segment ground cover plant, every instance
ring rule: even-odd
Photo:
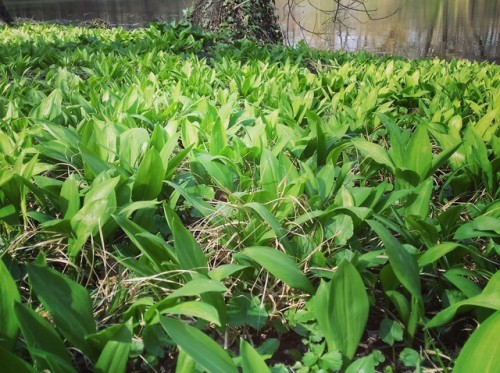
[[[464,61],[412,60],[356,54],[318,52],[300,44],[296,49],[258,45],[246,40],[230,43],[183,25],[156,25],[133,31],[40,25],[0,28],[0,176],[0,358],[4,371],[28,372],[46,370],[55,372],[196,371],[222,372],[417,371],[498,372],[496,338],[500,332],[500,284],[499,261],[500,209],[498,181],[499,162],[500,68],[493,64]]]

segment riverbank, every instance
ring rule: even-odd
[[[433,59],[416,60],[314,50],[302,44],[294,48],[261,45],[245,40],[233,42],[180,25],[160,24],[134,30],[32,25],[0,29],[0,281],[0,308],[5,327],[0,333],[0,358],[11,370],[50,369],[54,371],[147,371],[157,367],[234,371],[265,371],[266,364],[275,371],[390,371],[450,369],[484,371],[492,359],[489,333],[500,332],[496,290],[499,282],[499,154],[500,68],[494,64]]]

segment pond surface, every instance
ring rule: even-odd
[[[341,11],[338,13],[339,21],[332,26],[331,21],[334,1],[328,0],[276,0],[276,5],[279,10],[284,25],[285,34],[292,43],[303,40],[319,48],[353,51],[363,49],[369,52],[381,54],[393,54],[416,58],[420,57],[435,56],[446,58],[464,58],[500,62],[500,0],[367,0],[366,9],[372,10],[369,17],[363,11],[356,11],[346,14]],[[317,9],[329,12],[328,14]]]
[[[182,18],[183,10],[191,6],[192,0],[3,0],[5,5],[13,17],[30,18],[41,21],[68,23],[86,21],[94,19],[102,19],[114,25],[129,27],[138,27],[154,21],[170,22]]]
[[[275,0],[285,35],[291,45],[303,40],[317,48],[352,51],[362,49],[372,53],[401,55],[414,58],[432,56],[436,56],[449,59],[455,57],[500,62],[500,0],[367,0],[367,9],[373,10],[370,14],[371,20],[365,13],[355,11],[348,14],[338,12],[339,22],[331,25],[332,6],[335,2],[331,0]],[[77,22],[99,18],[107,21],[114,25],[133,27],[141,26],[153,21],[173,21],[182,17],[184,9],[192,4],[192,0],[3,0],[13,16],[44,21]],[[317,9],[326,10],[329,14]]]

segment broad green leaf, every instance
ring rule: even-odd
[[[421,292],[419,268],[414,257],[406,251],[401,243],[391,234],[389,230],[380,223],[373,220],[369,220],[368,223],[381,239],[384,244],[384,248],[386,252],[393,270],[401,284],[417,299],[421,299]]]
[[[476,135],[480,138],[485,141],[490,141],[492,136],[495,132],[499,125],[499,121],[500,109],[496,107],[485,115],[476,123],[472,127],[472,129]]]
[[[72,175],[65,180],[61,189],[60,198],[59,198],[61,209],[64,215],[64,219],[70,219],[77,213],[80,208],[80,197],[78,188],[78,184],[73,175]]]
[[[132,191],[132,197],[134,201],[153,200],[157,198],[162,188],[166,170],[163,165],[162,160],[157,150],[152,147],[146,154],[137,171]]]
[[[435,225],[432,221],[423,219],[422,217],[407,214],[405,218],[405,224],[406,226],[418,240],[428,247],[433,247],[438,243],[439,239],[439,233]]]
[[[345,245],[349,239],[353,236],[354,230],[353,219],[349,215],[343,214],[338,214],[332,218],[327,220],[324,226],[325,237],[328,239],[334,239],[336,243],[340,246]]]
[[[116,168],[112,164],[101,159],[95,155],[92,151],[82,144],[78,145],[83,160],[85,176],[89,179],[93,179],[98,175],[111,169]]]
[[[314,289],[311,283],[299,268],[296,262],[286,254],[278,250],[267,247],[248,247],[241,253],[249,257],[260,265],[274,276],[293,288],[299,289],[312,294]]]
[[[244,206],[249,207],[259,214],[262,219],[272,228],[278,239],[289,253],[293,249],[288,239],[286,238],[287,232],[281,225],[279,222],[265,206],[259,203],[255,202],[250,202]]]
[[[425,179],[431,177],[438,168],[442,167],[445,162],[454,154],[461,145],[463,143],[458,143],[453,146],[449,147],[445,149],[438,155],[432,159],[432,164],[430,169],[425,177]]]
[[[261,299],[248,293],[235,293],[230,299],[227,308],[227,312],[228,324],[233,327],[249,326],[258,331],[262,329],[267,323],[269,316],[269,314]]]
[[[212,373],[237,373],[238,371],[228,353],[221,348],[215,341],[199,330],[180,321],[171,318],[161,317],[160,322],[163,327],[177,345],[208,371]]]
[[[404,365],[404,366],[409,367],[416,367],[418,371],[419,370],[421,359],[419,352],[413,349],[409,348],[405,348],[399,353],[399,358]]]
[[[495,217],[491,216],[482,215],[477,217],[472,221],[473,228],[477,230],[490,231],[500,235],[500,218]]]
[[[216,308],[208,303],[196,301],[185,301],[166,308],[163,308],[161,312],[163,314],[167,313],[177,315],[181,315],[190,316],[203,319],[209,322],[216,324],[217,326],[221,326],[221,322]]]
[[[273,196],[277,196],[279,191],[279,184],[282,180],[279,176],[279,164],[278,160],[272,153],[272,152],[263,148],[260,163],[260,182],[262,189],[269,192]]]
[[[144,209],[146,210],[151,209],[151,210],[155,208],[159,203],[160,202],[153,200],[155,201],[141,201],[128,203],[125,205],[121,206],[116,210],[115,214],[122,217],[126,218],[130,218],[130,217],[135,211]]]
[[[429,216],[432,195],[433,189],[433,180],[430,178],[422,182],[415,188],[413,189],[413,193],[415,197],[413,201],[410,205],[406,207],[405,212],[406,215],[414,215],[419,217],[424,220]]]
[[[126,373],[127,365],[132,344],[132,321],[131,321],[121,325],[111,339],[106,344],[97,361],[94,372],[99,373],[107,373],[111,372],[122,373]]]
[[[0,329],[0,348],[4,348],[6,350],[11,350],[15,345],[19,329],[18,322],[14,310],[14,303],[20,301],[20,295],[16,284],[2,258],[0,256],[0,318],[2,325]]]
[[[46,360],[44,355],[34,353],[33,358],[38,369],[42,370],[47,369],[55,373],[60,372],[76,372],[72,364],[71,358],[62,341],[50,323],[30,308],[23,304],[16,302],[15,309],[24,340],[29,351],[36,350],[41,350],[48,354],[49,360]]]
[[[403,341],[403,329],[401,325],[397,322],[393,320],[387,319],[389,318],[384,318],[381,324],[379,329],[379,333],[381,340],[390,345],[393,346],[395,341]]]
[[[457,302],[441,311],[428,322],[425,327],[427,329],[440,326],[450,321],[454,316],[460,307],[465,306],[472,306],[483,307],[499,311],[500,309],[500,271],[497,271],[490,279],[481,294],[477,295],[465,300]]]
[[[172,299],[181,297],[190,296],[196,296],[204,293],[211,292],[220,292],[224,293],[228,291],[227,287],[226,287],[219,281],[209,279],[200,278],[189,281],[180,288],[172,292],[168,297]]]
[[[319,367],[328,372],[332,371],[333,372],[341,371],[343,363],[342,354],[338,351],[332,351],[324,354],[320,357],[319,362]]]
[[[182,348],[179,348],[179,352],[177,357],[177,361],[175,373],[192,373],[196,371],[196,361],[189,356]]]
[[[180,219],[172,209],[165,203],[163,205],[168,224],[173,234],[174,240],[175,252],[181,268],[190,271],[194,271],[205,274],[208,272],[208,268],[207,259],[204,254],[201,247],[190,232],[186,228],[182,223]]]
[[[497,343],[500,332],[500,311],[497,311],[487,319],[474,331],[465,344],[460,353],[457,359],[453,372],[456,373],[482,372],[487,373],[496,373],[500,372],[500,368],[498,362],[498,356],[500,356],[500,343]]]
[[[7,350],[0,346],[0,361],[2,365],[2,369],[6,372],[27,373],[35,373],[35,369],[28,364],[25,360],[19,357],[13,353]]]
[[[370,355],[363,357],[362,357],[358,359],[353,362],[346,368],[345,373],[375,373],[375,361],[372,353]]]
[[[466,297],[471,298],[475,296],[480,294],[482,290],[473,280],[466,277],[462,275],[455,273],[454,269],[450,269],[443,274],[444,279],[445,278],[465,295]]]
[[[119,181],[119,177],[108,179],[101,181],[97,177],[85,197],[83,207],[71,218],[71,226],[76,236],[74,240],[70,242],[69,252],[70,258],[74,261],[80,252],[84,244],[97,227],[102,227],[106,222],[116,208],[116,198],[114,190]]]
[[[336,347],[349,361],[354,357],[362,336],[368,319],[369,309],[369,300],[361,276],[352,263],[345,259],[338,267],[331,282],[330,289],[330,297],[328,310],[316,311],[319,312],[329,312],[329,316],[331,321],[332,335]]]
[[[28,273],[32,289],[53,318],[56,325],[63,335],[76,347],[93,357],[95,353],[91,348],[86,341],[85,336],[96,332],[96,324],[94,320],[91,300],[87,290],[67,277],[53,269],[34,264],[28,265]]]
[[[409,319],[410,315],[410,305],[408,301],[404,295],[394,290],[389,290],[385,293],[392,302],[396,308],[402,321],[406,323]]]
[[[136,163],[139,156],[141,150],[148,144],[150,139],[147,131],[143,128],[132,128],[120,134],[119,139],[119,157],[121,165],[126,169],[132,170],[136,165],[137,167]]]
[[[240,352],[242,360],[243,373],[259,373],[270,372],[270,370],[262,357],[249,343],[242,339],[240,339]]]
[[[451,252],[456,249],[464,246],[456,243],[448,242],[444,242],[446,243],[439,244],[432,247],[425,251],[418,259],[418,267],[422,268],[427,265],[431,264],[435,262],[445,255]]]
[[[458,228],[454,235],[454,239],[461,240],[479,237],[498,237],[500,234],[500,218],[492,216],[486,215],[480,215],[473,220],[463,224]]]
[[[192,145],[180,151],[173,157],[168,161],[168,165],[165,178],[167,180],[171,179],[178,167],[190,152],[192,148]],[[165,157],[164,152],[167,148],[168,144],[167,144],[162,151],[161,154],[162,157]]]
[[[103,200],[93,201],[83,206],[77,214],[71,219],[70,223],[71,227],[75,233],[76,237],[75,239],[70,240],[68,251],[70,259],[74,262],[81,251],[83,246],[94,230],[98,225],[102,226],[101,219],[106,212],[108,203],[104,198]]]
[[[417,128],[410,139],[405,154],[405,166],[419,174],[421,182],[423,181],[431,168],[432,160],[432,149],[426,128],[421,123]]]
[[[123,329],[123,324],[113,324],[115,325],[108,326],[104,329],[100,330],[95,333],[86,336],[86,340],[98,351],[102,351],[108,342],[112,340],[119,330]],[[139,299],[132,304],[128,311],[123,314],[124,317],[128,317],[128,314],[132,308],[132,310],[137,309],[142,305],[149,305],[153,303],[153,301],[149,299]]]
[[[132,242],[151,262],[160,273],[163,267],[163,263],[175,261],[175,257],[173,254],[172,249],[163,239],[148,232],[135,223],[121,216],[113,215],[113,218],[128,236]]]
[[[187,202],[191,204],[202,216],[207,216],[212,215],[215,211],[212,205],[211,205],[202,199],[197,196],[186,191],[186,190],[182,185],[178,185],[174,183],[167,181],[167,184],[171,186],[180,194],[185,198]]]
[[[223,122],[220,117],[216,114],[217,118],[215,120],[212,130],[210,141],[210,153],[213,155],[221,154],[220,153],[224,148],[227,144],[227,137],[226,130],[224,127]]]
[[[234,191],[233,180],[233,173],[230,167],[223,163],[217,160],[217,157],[204,153],[197,153],[196,158],[203,166],[207,172],[219,187],[229,191]]]
[[[221,281],[227,278],[237,272],[239,272],[249,267],[247,266],[235,264],[222,264],[213,269],[208,272],[208,276],[212,279],[217,281]]]
[[[354,146],[366,157],[372,158],[376,162],[387,167],[394,172],[395,170],[395,166],[392,160],[386,150],[381,146],[361,138],[355,138],[351,140]]]

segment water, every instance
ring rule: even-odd
[[[95,19],[101,19],[115,25],[130,27],[142,26],[153,21],[170,22],[182,18],[183,10],[191,6],[192,0],[3,0],[5,5],[13,17],[30,18],[38,21],[57,22],[66,23],[87,21]]]
[[[377,9],[369,15],[380,20],[371,20],[362,12],[355,12],[343,20],[343,24],[328,24],[331,17],[315,8],[332,11],[333,0],[276,0],[286,35],[292,44],[302,40],[319,48],[352,51],[363,49],[371,53],[400,55],[414,58],[436,56],[443,58],[462,58],[500,62],[500,0],[367,0],[367,9]],[[293,18],[301,24],[302,28],[297,25]]]
[[[415,58],[433,56],[450,59],[455,57],[500,62],[500,0],[368,0],[367,9],[378,9],[370,14],[372,18],[384,18],[377,20],[371,20],[361,12],[354,12],[350,17],[342,18],[343,24],[329,24],[329,17],[316,9],[332,10],[333,0],[275,0],[276,5],[284,32],[290,45],[302,40],[317,48],[352,51],[362,49],[372,53],[400,55]],[[100,18],[112,24],[133,27],[141,26],[153,21],[170,21],[182,18],[184,9],[192,4],[192,0],[3,0],[13,16],[52,22],[78,22]],[[302,29],[292,20],[292,16],[301,23]]]

